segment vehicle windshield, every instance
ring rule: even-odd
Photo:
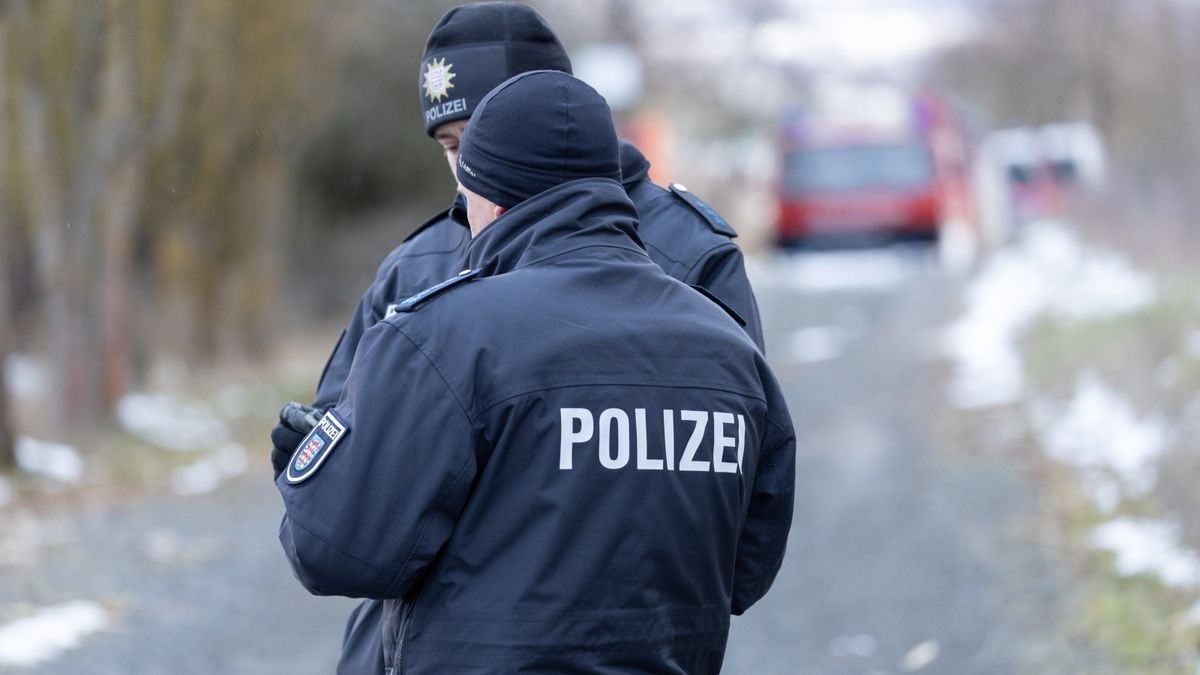
[[[784,190],[790,194],[870,188],[904,188],[917,187],[927,184],[931,178],[932,168],[928,152],[921,146],[912,142],[874,145],[855,145],[794,151],[786,157],[784,172]]]

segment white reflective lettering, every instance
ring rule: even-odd
[[[652,459],[648,458],[648,449],[646,425],[646,410],[638,407],[635,411],[635,429],[637,448],[637,468],[640,470],[662,470],[664,463],[662,459]]]
[[[738,463],[724,461],[725,448],[734,448],[735,442],[733,438],[725,435],[725,426],[734,424],[735,419],[733,413],[713,412],[713,468],[715,472],[724,473],[736,473],[738,469]]]
[[[320,420],[318,424],[322,430],[327,434],[331,442],[338,440],[343,431],[343,428],[331,419],[327,415]]]
[[[740,414],[737,415],[738,427],[737,463],[739,475],[742,473],[742,468],[745,445],[745,425],[744,416]]]
[[[674,429],[674,411],[669,409],[663,411],[664,433],[664,452],[667,470],[675,471],[675,452]]]
[[[681,410],[680,415],[681,420],[694,422],[695,426],[685,448],[684,454],[680,461],[679,466],[679,471],[702,471],[706,472],[710,470],[709,461],[700,461],[693,459],[699,447],[704,435],[708,420],[708,412],[702,411]]]
[[[570,470],[573,466],[573,445],[590,441],[594,432],[594,421],[592,413],[588,409],[580,408],[561,408],[560,413],[560,459],[559,466],[560,470]],[[578,420],[579,428],[575,430],[575,424]]]
[[[649,443],[658,430],[649,428],[648,417],[658,414],[649,408],[622,409],[614,407],[595,412],[598,408],[560,408],[560,423],[559,470],[573,470],[576,450],[581,446],[595,447],[600,465],[607,470],[635,469],[641,471],[678,471],[738,474],[743,472],[747,429],[744,415],[726,412],[668,409],[662,410],[662,455],[653,458]],[[676,447],[676,438],[680,431],[676,424],[691,422],[690,433],[682,426],[685,442],[682,448]],[[707,432],[711,420],[711,435]],[[736,437],[732,427],[736,424]]]
[[[622,410],[614,408],[603,410],[599,418],[599,460],[606,469],[619,469],[625,467],[629,460],[629,419],[627,414]],[[614,421],[616,422],[617,432],[616,455],[612,454],[610,430]]]

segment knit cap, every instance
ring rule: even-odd
[[[524,73],[507,80],[487,95],[473,113],[459,145],[457,176],[463,186],[500,206],[510,208],[531,197],[563,183],[580,178],[608,178],[620,182],[619,146],[610,110],[602,96],[583,81],[563,72],[544,70]]]
[[[542,17],[530,7],[516,2],[489,2],[463,5],[450,10],[438,21],[427,40],[420,68],[419,87],[426,133],[432,136],[435,129],[445,123],[470,117],[480,100],[495,86],[513,76],[527,71],[547,69],[572,73],[570,61],[558,37]]]

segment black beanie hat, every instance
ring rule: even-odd
[[[617,181],[621,178],[618,142],[609,107],[601,95],[583,81],[562,72],[544,70],[524,73],[508,80],[489,93],[477,107],[459,144],[457,179],[464,187],[500,206],[509,208],[557,185],[580,178],[607,178]]]
[[[427,40],[420,69],[419,88],[426,133],[432,136],[435,128],[445,123],[469,117],[482,98],[497,85],[515,75],[532,70],[555,70],[572,73],[570,61],[556,34],[538,13],[526,5],[512,2],[490,2],[464,5],[450,10],[438,21]]]

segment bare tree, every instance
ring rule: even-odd
[[[1200,92],[1187,84],[1200,63],[1200,8],[1171,0],[1090,0],[1086,4],[1069,0],[998,0],[980,6],[982,30],[977,38],[946,53],[934,66],[933,77],[992,113],[997,124],[1038,124],[1085,117],[1096,123],[1108,141],[1118,169],[1139,183],[1160,185],[1186,179],[1200,168]]]
[[[7,266],[0,270],[0,322],[4,322],[0,327],[0,471],[11,468],[15,465],[14,443],[15,433],[12,424],[5,365],[11,348],[9,322],[9,293],[7,281]],[[3,205],[0,203],[0,262],[8,259],[8,248],[6,240],[8,235],[8,224],[3,218]],[[0,141],[0,153],[4,144]]]
[[[13,468],[15,464],[14,431],[12,423],[5,366],[12,346],[11,342],[12,328],[8,273],[12,252],[8,242],[11,230],[11,224],[7,210],[7,196],[3,191],[6,181],[8,142],[11,125],[4,125],[0,130],[0,471]],[[0,109],[6,107],[7,102],[2,94],[7,91],[6,70],[4,58],[10,22],[6,12],[7,7],[0,4]]]
[[[12,3],[12,38],[7,46],[18,74],[11,86],[18,109],[15,120],[29,214],[38,237],[40,274],[46,293],[46,327],[54,376],[57,414],[76,424],[100,420],[125,390],[129,359],[129,291],[132,275],[132,239],[142,200],[148,148],[157,138],[167,138],[179,110],[184,88],[172,79],[185,77],[187,60],[181,53],[190,46],[189,2],[175,4],[176,31],[157,100],[146,106],[138,91],[140,15],[135,3],[117,0],[80,4],[32,4],[25,0]]]
[[[293,169],[308,128],[319,123],[331,100],[330,85],[340,71],[329,56],[339,48],[350,13],[339,0],[181,0],[169,3],[140,0],[99,0],[83,3],[0,0],[6,31],[0,54],[7,62],[2,83],[9,148],[0,158],[9,172],[4,183],[20,258],[34,260],[32,307],[37,319],[21,333],[22,344],[45,354],[51,371],[50,417],[71,431],[106,419],[117,401],[162,354],[203,365],[230,347],[254,354],[265,349],[286,273],[283,247],[297,197]]]

